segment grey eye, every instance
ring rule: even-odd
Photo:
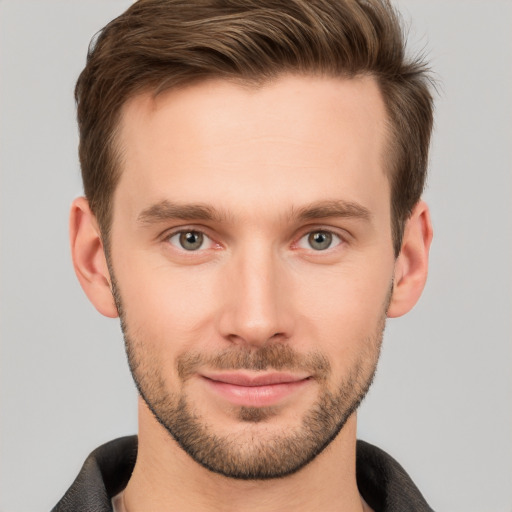
[[[194,231],[188,232],[181,232],[179,239],[180,245],[185,249],[191,251],[197,250],[202,246],[203,242],[203,237],[202,233]]]
[[[315,250],[319,251],[327,249],[331,246],[333,239],[332,233],[325,231],[317,231],[309,234],[307,239],[310,247]]]
[[[195,251],[202,248],[204,244],[205,240],[205,236],[201,232],[197,231],[184,231],[177,233],[170,237],[169,242],[179,248],[183,249],[187,251]]]

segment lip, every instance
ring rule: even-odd
[[[310,382],[310,376],[279,372],[267,373],[226,372],[201,375],[206,385],[218,395],[235,405],[251,407],[263,407],[277,404],[299,390]]]

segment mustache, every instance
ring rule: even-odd
[[[306,354],[300,354],[288,345],[275,343],[253,349],[246,347],[240,347],[227,349],[215,354],[209,355],[199,352],[182,354],[177,359],[177,373],[182,380],[188,379],[200,369],[205,367],[216,370],[240,370],[265,371],[270,369],[306,372],[320,380],[325,380],[331,371],[329,360],[322,354],[318,352],[310,352]]]

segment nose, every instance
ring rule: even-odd
[[[234,254],[230,262],[226,267],[223,282],[221,309],[219,313],[219,328],[221,336],[235,344],[258,347],[268,343],[287,340],[292,335],[293,319],[290,297],[286,280],[286,273],[282,262],[279,257],[271,248],[250,246],[245,250],[240,250]]]

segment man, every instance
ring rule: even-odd
[[[423,62],[406,61],[398,18],[387,1],[215,1],[140,0],[105,28],[93,44],[76,89],[80,135],[80,155],[85,195],[72,204],[70,228],[73,263],[82,287],[100,314],[121,319],[130,367],[139,393],[139,438],[124,438],[100,447],[87,459],[79,476],[54,510],[179,511],[197,510],[428,511],[430,507],[400,465],[376,447],[356,441],[356,410],[370,385],[376,369],[386,318],[404,315],[415,305],[425,284],[432,230],[427,206],[421,201],[432,121],[432,101]]]

